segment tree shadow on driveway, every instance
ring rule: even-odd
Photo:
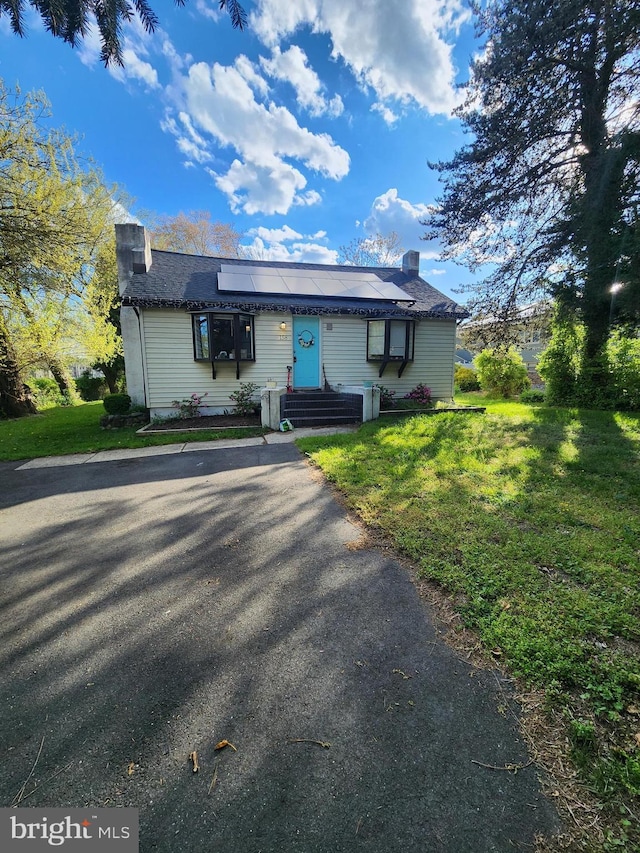
[[[4,806],[13,803],[43,745],[35,770],[24,790],[23,806],[132,806],[141,809],[141,851],[228,850],[246,853],[369,851],[496,851],[533,849],[534,834],[558,828],[554,811],[541,795],[533,765],[515,773],[484,768],[528,763],[513,715],[497,710],[505,697],[493,672],[475,671],[439,640],[404,568],[374,549],[351,547],[361,535],[325,487],[314,479],[296,449],[290,446],[247,448],[232,453],[194,453],[117,463],[12,473],[2,516],[3,569],[0,608],[3,771],[0,786]],[[201,771],[194,775],[187,756],[198,752]],[[223,738],[237,747],[214,750]]]

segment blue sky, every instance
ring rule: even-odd
[[[214,219],[232,223],[260,258],[335,263],[339,247],[369,233],[397,231],[406,249],[420,250],[422,275],[446,294],[472,278],[464,268],[437,261],[437,247],[420,239],[425,230],[419,222],[439,193],[437,176],[426,162],[449,158],[465,140],[459,122],[450,116],[459,96],[454,84],[466,79],[470,58],[477,49],[466,1],[456,0],[245,0],[250,25],[244,33],[232,30],[227,14],[218,12],[218,0],[188,0],[185,8],[176,8],[166,0],[150,0],[161,24],[154,34],[146,34],[136,22],[124,28],[125,67],[105,69],[99,59],[99,40],[93,32],[77,50],[46,34],[36,14],[27,12],[28,37],[21,39],[11,34],[6,18],[0,19],[0,75],[8,88],[43,89],[52,105],[53,123],[80,137],[76,149],[96,160],[108,181],[120,184],[135,200],[133,208],[172,216],[181,211],[209,210]]]

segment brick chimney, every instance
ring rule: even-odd
[[[413,250],[409,250],[402,256],[402,272],[410,276],[417,277],[419,274],[419,269],[420,255],[418,251]]]
[[[152,261],[150,243],[144,227],[135,223],[115,224],[116,236],[116,249],[120,295],[122,295],[133,273],[146,273],[150,269]]]

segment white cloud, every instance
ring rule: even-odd
[[[319,193],[313,189],[297,195],[293,202],[294,206],[311,206],[320,203],[322,199]]]
[[[256,66],[244,55],[239,55],[235,62],[235,67],[245,81],[260,95],[266,97],[269,91],[269,87],[267,81],[259,74]]]
[[[256,100],[255,89],[265,91],[258,82],[255,67],[242,55],[232,66],[193,64],[186,75],[180,78],[180,97],[183,105],[182,112],[189,117],[191,130],[197,132],[200,141],[208,141],[211,136],[219,146],[233,148],[237,154],[226,174],[215,174],[214,179],[219,189],[226,194],[233,210],[242,210],[248,213],[285,213],[294,205],[316,204],[322,199],[314,189],[303,192],[308,182],[298,165],[334,180],[339,180],[348,173],[350,162],[348,154],[325,133],[315,134],[300,125],[290,111],[271,102],[264,104]],[[195,141],[191,132],[176,134],[176,126],[166,128],[177,136],[182,147],[190,150]]]
[[[117,79],[127,78],[140,80],[148,87],[152,89],[159,88],[158,76],[156,71],[151,64],[141,59],[131,47],[128,47],[123,50],[122,55],[124,67],[109,65],[109,72]]]
[[[246,257],[256,260],[264,260],[286,262],[330,264],[338,264],[338,252],[322,245],[311,242],[297,242],[288,247],[280,243],[274,243],[266,242],[259,237],[255,237],[252,243],[243,246],[243,253]]]
[[[329,102],[323,94],[324,86],[317,74],[308,64],[308,59],[304,51],[296,45],[292,45],[284,54],[277,46],[272,49],[272,56],[270,60],[260,56],[261,64],[266,73],[273,78],[291,83],[296,92],[297,103],[316,117],[327,113],[334,117],[340,115],[344,108],[342,100],[338,94]]]
[[[447,269],[437,268],[433,268],[425,272],[427,277],[430,277],[444,275],[447,273]]]
[[[91,14],[88,16],[89,22],[87,33],[78,46],[78,56],[83,64],[89,67],[96,65],[100,60],[101,47],[100,36],[95,17]]]
[[[337,117],[341,115],[344,111],[344,105],[341,96],[337,94],[328,102],[328,114],[333,117]]]
[[[456,72],[452,58],[452,38],[471,15],[460,0],[403,0],[402,5],[384,0],[296,0],[258,0],[257,9],[251,16],[251,26],[265,44],[274,47],[301,27],[307,26],[315,33],[327,33],[331,39],[333,57],[344,61],[360,84],[373,89],[380,103],[390,100],[402,104],[415,104],[431,113],[448,115],[460,99],[453,86]]]
[[[197,146],[200,151],[206,151],[206,141],[195,129],[188,114],[180,111],[179,117],[189,136],[193,143]]]
[[[317,242],[326,238],[326,231],[319,231],[310,235],[304,235],[296,231],[285,224],[280,228],[269,229],[262,226],[250,229],[246,236],[254,238],[252,242],[243,246],[243,252],[245,256],[257,260],[264,260],[298,262],[336,264],[339,253]]]
[[[197,63],[190,68],[185,88],[188,108],[194,122],[213,135],[224,145],[231,145],[248,160],[262,166],[268,165],[276,158],[287,156],[303,161],[310,168],[334,179],[340,178],[347,174],[349,166],[349,155],[333,141],[327,133],[315,134],[300,126],[291,112],[270,102],[268,107],[256,102],[249,86],[236,66],[226,67],[215,64],[211,69],[204,63]]]
[[[283,37],[292,33],[303,24],[313,25],[314,31],[318,29],[315,25],[320,13],[318,0],[298,0],[294,3],[280,0],[258,0],[258,10],[251,14],[251,27],[267,45],[276,45]]]
[[[371,106],[371,111],[379,113],[387,124],[392,125],[398,120],[398,116],[390,109],[385,105],[381,103],[377,102]]]
[[[189,165],[194,165],[193,161],[200,163],[210,162],[213,158],[206,141],[203,136],[196,131],[188,114],[181,111],[178,116],[178,122],[168,110],[164,118],[160,123],[161,129],[175,136],[178,148],[184,156],[188,158]]]
[[[433,207],[422,203],[414,204],[398,196],[397,188],[391,188],[376,198],[372,205],[370,214],[364,222],[364,227],[368,234],[380,233],[384,235],[394,231],[398,234],[405,249],[414,249],[419,251],[423,259],[433,259],[439,256],[439,251],[435,248],[423,248],[434,244],[425,243],[422,239],[426,228],[420,224],[432,211]]]
[[[294,203],[298,190],[303,189],[307,181],[300,172],[289,164],[276,159],[269,167],[258,166],[254,163],[243,163],[235,158],[226,174],[219,174],[209,170],[218,189],[226,195],[234,213],[242,210],[249,214],[264,213],[269,215],[276,214],[286,214]]]
[[[113,62],[108,66],[108,73],[115,79],[123,83],[128,79],[138,80],[151,89],[158,89],[160,86],[156,69],[148,62],[140,58],[148,55],[147,43],[149,43],[149,35],[144,29],[138,18],[134,16],[131,21],[127,23],[122,40],[122,67]],[[78,56],[82,63],[89,67],[93,67],[99,62],[102,47],[100,34],[95,16],[91,12],[88,17],[88,27],[86,36],[78,44]]]
[[[196,0],[196,8],[199,13],[205,17],[211,19],[217,23],[221,17],[221,13],[219,9],[219,2],[216,0],[212,3],[207,2],[207,0]]]
[[[178,53],[170,39],[164,34],[160,41],[162,53],[168,61],[171,68],[174,72],[178,72],[184,68],[185,64],[186,64],[193,60],[190,54],[182,56]]]
[[[248,236],[256,236],[268,243],[279,243],[302,239],[303,235],[286,225],[278,229],[269,229],[263,226],[255,228],[249,229],[247,233]]]

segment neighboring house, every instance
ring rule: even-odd
[[[134,402],[150,408],[152,416],[176,413],[171,404],[192,394],[205,395],[202,413],[220,413],[233,407],[229,397],[243,383],[253,382],[260,388],[277,386],[284,392],[289,381],[291,389],[350,390],[381,384],[402,396],[420,382],[430,386],[434,399],[452,398],[456,322],[467,316],[465,311],[418,276],[419,253],[407,252],[400,268],[371,268],[217,258],[152,250],[142,225],[116,225],[119,280],[122,300],[121,317],[128,391]]]
[[[468,350],[457,346],[455,352],[455,363],[459,365],[472,368],[474,367],[473,362],[474,355]]]
[[[465,322],[458,329],[458,350],[469,352],[475,356],[485,348],[495,345],[497,340],[512,344],[520,354],[527,367],[527,371],[534,382],[540,381],[537,375],[537,361],[539,355],[549,342],[552,307],[548,302],[538,302],[518,308],[511,317],[501,321],[495,318],[487,318]]]

